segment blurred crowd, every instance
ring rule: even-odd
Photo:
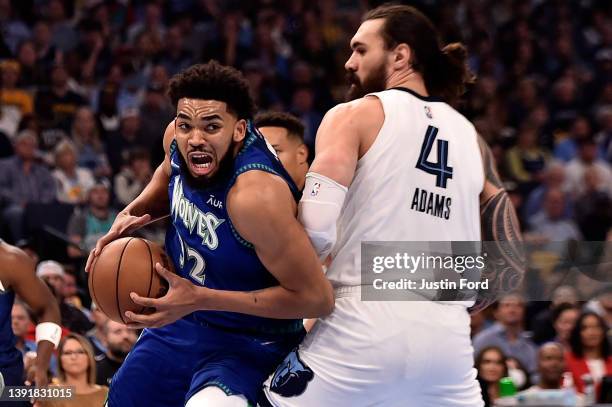
[[[84,257],[111,225],[116,213],[140,193],[163,158],[162,139],[164,129],[175,113],[166,94],[169,78],[189,65],[214,59],[240,69],[247,78],[260,109],[292,112],[305,124],[305,142],[312,150],[318,126],[328,108],[344,100],[346,85],[343,65],[349,54],[348,44],[365,10],[382,2],[361,0],[170,0],[166,1],[90,0],[0,0],[0,237],[27,250],[40,263],[39,272],[50,282],[61,305],[65,330],[86,336],[88,343],[72,337],[70,358],[94,351],[99,383],[104,385],[136,337],[91,307],[83,271]],[[550,242],[612,241],[612,5],[609,1],[573,0],[417,0],[410,2],[432,18],[446,43],[460,41],[468,46],[470,67],[479,78],[456,107],[471,120],[492,148],[501,177],[516,207],[529,250],[530,275],[553,282],[567,250]],[[608,291],[584,294],[575,281],[572,288],[561,289],[563,300],[554,299],[559,288],[546,294],[547,303],[526,302],[519,296],[500,301],[496,307],[472,320],[480,382],[493,383],[512,372],[518,387],[561,385],[563,372],[571,372],[573,386],[584,392],[584,374],[589,374],[597,386],[612,369],[607,335],[612,318],[612,298]],[[16,304],[12,322],[26,356],[31,349],[32,325],[22,304]],[[143,235],[157,241],[163,240],[164,224],[149,226]],[[64,378],[61,353],[56,360],[54,374]],[[497,385],[491,385],[486,393],[495,400]],[[590,355],[604,364],[583,362]]]

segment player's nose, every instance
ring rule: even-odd
[[[193,147],[198,147],[204,145],[206,142],[205,133],[199,130],[195,130],[197,131],[193,131],[188,140],[188,144]]]
[[[344,67],[347,71],[351,71],[353,72],[357,71],[357,65],[355,57],[355,53],[352,53],[348,60],[346,62],[344,66]]]

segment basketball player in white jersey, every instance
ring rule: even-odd
[[[488,240],[520,242],[520,234],[514,210],[495,172],[490,151],[480,140],[472,124],[448,104],[459,96],[471,77],[465,63],[467,53],[459,43],[441,49],[432,23],[414,8],[403,6],[381,6],[367,14],[351,42],[352,54],[345,65],[352,83],[350,91],[353,101],[335,107],[327,113],[318,131],[315,158],[306,180],[299,216],[321,258],[331,255],[332,261],[326,275],[336,289],[336,308],[330,316],[319,319],[298,350],[292,352],[265,385],[263,405],[284,406],[356,406],[475,407],[484,405],[473,364],[468,307],[476,309],[486,306],[489,301],[444,303],[431,301],[361,301],[361,242],[366,241],[473,241]],[[499,244],[500,269],[486,269],[491,291],[516,288],[522,276],[520,245]],[[431,210],[419,202],[432,196],[443,206]]]

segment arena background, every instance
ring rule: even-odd
[[[348,44],[365,11],[382,2],[349,0],[226,1],[218,0],[126,1],[0,0],[0,105],[0,237],[29,251],[36,260],[58,260],[66,272],[55,288],[63,309],[63,325],[74,332],[96,334],[83,269],[85,257],[98,236],[109,228],[116,212],[138,195],[163,157],[162,134],[175,112],[165,92],[170,77],[189,65],[214,59],[240,69],[248,79],[260,110],[290,111],[302,120],[306,127],[305,140],[312,152],[317,128],[327,110],[343,100],[347,88],[343,66],[349,54]],[[478,78],[456,107],[471,121],[493,149],[499,171],[517,209],[526,240],[539,249],[529,253],[529,275],[552,282],[562,266],[563,254],[550,241],[612,241],[612,3],[608,1],[425,0],[409,2],[429,16],[442,34],[443,43],[461,41],[469,48],[469,65]],[[581,286],[575,283],[548,294],[555,301],[518,303],[509,320],[518,318],[517,345],[506,356],[516,359],[532,380],[537,380],[537,346],[561,335],[553,319],[560,303],[570,302],[582,310],[593,310],[612,325],[612,295],[604,290],[579,303]],[[493,308],[473,317],[473,335],[509,322]],[[165,225],[157,224],[143,231],[144,236],[161,242]],[[69,181],[65,174],[77,165],[78,182]],[[26,161],[31,172],[21,171]],[[477,348],[488,345],[480,338]]]

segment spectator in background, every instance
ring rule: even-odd
[[[74,389],[74,397],[69,399],[58,399],[51,401],[40,401],[40,407],[69,407],[100,406],[104,405],[108,392],[108,387],[102,386],[96,384],[96,367],[92,348],[87,339],[77,334],[71,333],[62,339],[58,348],[59,361],[58,370],[58,384],[64,386],[72,386]]]
[[[129,155],[130,151],[136,148],[146,148],[151,146],[146,142],[146,137],[141,130],[141,120],[138,109],[130,108],[121,112],[121,123],[119,132],[109,137],[108,146],[108,156],[113,173],[119,173],[123,167],[128,163]],[[167,121],[160,131],[163,133],[163,130],[167,124]]]
[[[562,162],[566,163],[575,158],[578,154],[578,145],[579,141],[589,138],[592,133],[592,125],[588,118],[584,116],[578,116],[573,122],[570,133],[564,138],[556,143],[554,150],[554,157]]]
[[[301,191],[304,187],[305,181],[305,177],[309,167],[308,160],[308,148],[304,143],[304,125],[294,116],[288,113],[274,112],[266,112],[258,115],[255,119],[255,124],[275,150],[283,166]]]
[[[528,221],[539,212],[543,210],[544,204],[544,199],[547,191],[551,189],[561,189],[564,187],[565,175],[565,169],[563,165],[557,161],[549,162],[549,163],[544,172],[543,183],[532,191],[528,196],[525,204],[523,208],[523,218]],[[573,214],[572,201],[567,198],[564,213],[565,217],[569,217]]]
[[[110,185],[107,180],[99,180],[88,190],[88,202],[84,209],[76,208],[68,223],[67,232],[70,238],[75,244],[79,245],[85,250],[84,252],[72,246],[68,246],[68,256],[76,258],[86,256],[89,251],[95,246],[97,240],[105,234],[110,229],[117,212],[110,208]]]
[[[473,338],[473,345],[476,354],[480,353],[484,348],[491,346],[499,347],[507,357],[513,357],[520,361],[525,367],[530,375],[534,374],[536,370],[536,354],[537,348],[524,329],[525,301],[520,295],[511,293],[502,296],[498,303],[494,314],[496,321],[492,326],[482,331]]]
[[[29,27],[15,14],[10,0],[0,0],[0,23],[2,26],[3,35],[2,36],[4,41],[12,53],[15,53],[20,43],[30,37],[31,33]]]
[[[16,106],[19,110],[22,116],[33,113],[33,98],[29,93],[18,87],[20,72],[20,66],[18,62],[14,60],[5,60],[0,63],[0,68],[2,71],[2,88],[0,94],[0,102],[6,105]]]
[[[160,83],[155,82],[150,84],[147,88],[142,106],[139,113],[140,119],[140,133],[148,138],[151,144],[153,140],[158,138],[161,144],[161,137],[167,124],[172,121],[176,113],[165,94],[166,89],[164,85]],[[158,143],[155,147],[159,145]]]
[[[92,344],[95,356],[97,357],[106,353],[107,351],[106,334],[105,330],[109,319],[92,301],[91,308],[91,316],[95,326],[87,334],[87,338]]]
[[[508,370],[506,361],[506,357],[501,349],[495,346],[486,346],[479,351],[475,359],[475,367],[478,373],[477,378],[481,385],[482,394],[485,402],[485,406],[492,406],[495,401],[500,398],[499,389],[499,381],[504,377],[508,377]]]
[[[28,352],[37,352],[37,346],[35,342],[26,338],[31,326],[33,325],[30,315],[25,304],[18,300],[15,300],[11,313],[11,324],[13,332],[17,340],[15,346],[24,356]]]
[[[533,340],[537,345],[554,340],[557,333],[553,321],[558,307],[568,304],[573,306],[577,306],[578,300],[578,294],[573,286],[567,285],[561,285],[552,292],[550,306],[536,314],[532,321],[530,328],[533,332]],[[568,336],[566,339],[569,339],[569,331]]]
[[[544,200],[544,210],[533,216],[529,223],[530,227],[530,233],[527,237],[533,241],[544,244],[544,249],[555,252],[563,245],[555,244],[557,242],[565,242],[571,240],[580,240],[582,236],[575,222],[565,216],[566,199],[563,193],[560,189],[551,189],[547,191]]]
[[[117,201],[121,207],[125,207],[135,199],[142,191],[151,179],[153,172],[151,165],[149,153],[145,150],[141,149],[135,149],[130,152],[128,162],[128,166],[124,167],[119,174],[115,176],[114,184],[115,186],[114,190],[116,195]]]
[[[72,50],[76,47],[78,38],[77,34],[68,18],[64,3],[60,0],[49,0],[46,5],[46,16],[49,22],[51,31],[51,44],[64,53]]]
[[[600,151],[602,151],[602,159],[612,164],[612,105],[607,105],[597,109],[597,120],[601,127],[601,130],[594,137],[598,144]],[[609,63],[612,72],[612,49],[610,52],[611,61],[610,59]]]
[[[102,385],[109,386],[112,378],[117,371],[121,366],[137,339],[136,331],[124,325],[109,319],[105,325],[104,332],[106,333],[105,342],[107,346],[106,352],[96,358],[97,379],[96,383]]]
[[[39,20],[34,25],[32,38],[36,54],[36,62],[46,74],[51,69],[54,62],[56,62],[57,53],[55,48],[51,43],[51,31],[48,23],[43,20]],[[49,83],[45,82],[43,83],[39,83],[39,85],[46,85]]]
[[[159,63],[164,66],[169,75],[172,76],[192,65],[194,61],[192,53],[185,48],[182,31],[179,25],[174,25],[167,31],[164,42],[164,49],[159,56]]]
[[[580,310],[576,305],[564,303],[559,305],[553,309],[553,324],[556,335],[554,341],[560,344],[565,350],[569,350],[571,348],[570,341],[572,332],[580,315]]]
[[[72,142],[68,140],[64,140],[55,147],[55,164],[56,168],[52,174],[57,182],[57,201],[70,204],[83,204],[86,200],[86,192],[94,185],[94,176],[88,168],[77,167],[77,153],[76,148]]]
[[[61,264],[51,260],[47,260],[38,264],[36,271],[37,276],[47,283],[50,287],[59,305],[61,317],[62,318],[61,325],[69,330],[80,334],[84,334],[91,329],[93,325],[89,320],[86,315],[73,305],[68,303],[64,299],[64,276],[66,274]]]
[[[543,179],[543,172],[549,158],[548,152],[538,144],[538,128],[530,124],[524,124],[519,132],[517,139],[517,145],[511,148],[507,153],[507,161],[508,171],[513,180],[518,182],[523,193],[528,193],[536,187]]]
[[[72,126],[71,135],[76,147],[78,160],[78,166],[89,169],[96,177],[105,177],[111,175],[111,170],[105,150],[104,144],[102,142],[93,111],[88,107],[79,107],[76,111]]]
[[[85,99],[81,96],[69,89],[68,82],[68,73],[64,65],[57,63],[51,68],[50,75],[51,81],[50,88],[37,93],[35,100],[35,111],[44,129],[49,129],[58,128],[67,132],[70,128],[74,116],[78,108],[86,104]]]
[[[597,145],[592,138],[587,138],[579,141],[578,156],[568,163],[566,169],[566,189],[576,197],[584,194],[586,187],[583,179],[588,168],[593,168],[596,172],[600,181],[603,185],[602,189],[612,196],[612,171],[609,163],[597,158]]]
[[[33,203],[48,203],[54,200],[56,193],[55,182],[49,170],[43,165],[36,161],[37,138],[34,133],[28,130],[23,130],[17,137],[14,144],[15,156],[0,161],[0,205],[2,209],[2,219],[8,227],[13,243],[24,238],[23,223],[23,217],[26,205]]]
[[[612,204],[611,199],[605,184],[601,181],[600,174],[595,167],[588,167],[584,174],[584,192],[577,197],[575,208],[577,222],[586,241],[605,241],[607,232],[612,225]]]
[[[304,139],[305,143],[311,151],[314,151],[314,145],[316,133],[323,117],[319,111],[315,110],[314,103],[314,93],[312,89],[308,87],[297,88],[293,94],[292,99],[291,111],[298,117],[305,126]]]
[[[607,327],[604,320],[598,315],[592,312],[585,312],[579,318],[571,334],[570,341],[571,349],[565,353],[565,359],[568,371],[572,374],[574,383],[578,392],[585,393],[585,387],[583,377],[587,374],[591,376],[596,388],[596,392],[599,392],[599,388],[602,378],[607,375],[612,375],[612,357],[610,353],[610,345],[606,336]]]
[[[37,56],[35,46],[33,40],[26,40],[19,44],[16,54],[16,58],[20,68],[20,74],[19,87],[20,87],[29,92],[33,93],[37,86],[43,82],[44,75],[46,74],[43,67],[37,65]]]
[[[537,393],[544,391],[548,392],[552,390],[567,390],[564,386],[568,383],[563,383],[565,369],[564,350],[562,346],[557,343],[550,342],[543,345],[538,352],[538,374],[539,380],[537,384],[531,387],[521,394],[530,394],[532,401],[534,394],[537,398]],[[542,394],[540,402],[544,405],[550,398],[550,393]],[[576,394],[576,405],[583,405],[583,396]]]

